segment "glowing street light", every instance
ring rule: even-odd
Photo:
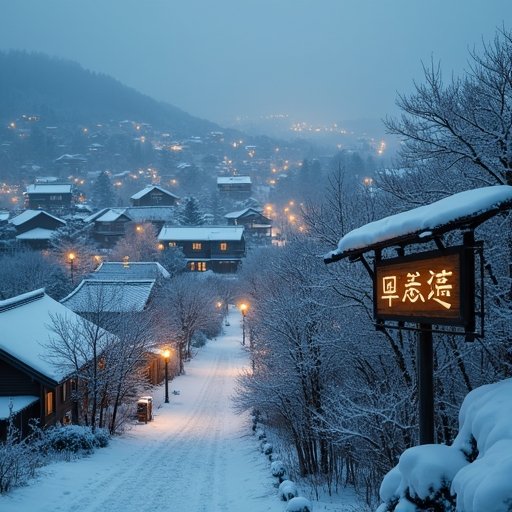
[[[168,381],[168,364],[170,357],[171,353],[169,349],[167,349],[162,352],[163,358],[164,356],[165,368],[165,403],[169,403]]]
[[[70,271],[71,283],[73,286],[74,282],[74,263],[76,256],[74,252],[70,252],[68,255],[68,262],[70,266]]]
[[[245,319],[248,307],[248,305],[244,303],[242,303],[241,305],[240,303],[240,308],[242,315],[242,344],[244,347],[245,343]]]

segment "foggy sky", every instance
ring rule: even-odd
[[[310,122],[336,122],[347,119],[380,118],[395,111],[396,93],[410,91],[413,79],[422,81],[421,62],[429,62],[432,56],[440,61],[447,77],[467,67],[468,48],[481,47],[481,41],[493,39],[496,27],[512,28],[512,0],[156,0],[0,0],[0,49],[26,49],[75,60],[85,68],[106,73],[150,96],[173,104],[194,115],[227,125],[237,116],[259,117],[282,112]]]

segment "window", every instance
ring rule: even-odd
[[[46,415],[51,415],[54,411],[54,395],[53,391],[47,391],[45,399],[46,397],[45,402]]]
[[[198,271],[204,272],[205,270],[206,272],[206,262],[199,262],[197,263]]]
[[[223,251],[227,251],[228,245],[226,242],[221,242],[220,245],[220,250]]]
[[[61,201],[62,199],[62,195],[50,195],[50,201]]]
[[[198,251],[200,251],[202,248],[202,244],[199,242],[193,242],[192,245],[192,249]]]
[[[175,247],[177,246],[176,242],[171,241],[171,242],[168,243],[168,246],[171,247]]]

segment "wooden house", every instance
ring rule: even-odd
[[[253,208],[245,208],[244,210],[231,212],[225,215],[228,225],[233,225],[244,226],[247,239],[256,243],[269,244],[271,243],[272,231],[272,220],[266,217],[259,211]]]
[[[59,423],[65,424],[71,422],[76,413],[71,397],[75,383],[65,365],[58,367],[50,362],[46,345],[54,335],[51,327],[53,318],[59,316],[69,323],[84,322],[78,315],[44,293],[44,288],[8,299],[0,302],[0,439],[5,437],[9,414],[12,410],[15,425],[25,435],[29,433],[28,423],[32,419],[38,420],[41,427],[45,427]]]
[[[130,197],[132,206],[175,206],[179,198],[179,197],[167,190],[157,185],[150,185]]]
[[[65,212],[71,210],[73,199],[73,192],[72,185],[68,183],[56,183],[50,182],[48,183],[37,183],[28,186],[26,190],[26,207],[32,209],[44,209],[53,212]]]
[[[187,266],[190,271],[203,272],[209,270],[219,273],[233,273],[237,271],[242,260],[246,254],[246,249],[243,226],[169,226],[162,228],[158,238],[164,249],[170,247],[180,247],[187,259]]]
[[[54,234],[56,230],[66,225],[65,221],[49,213],[42,210],[27,210],[12,219],[8,222],[16,229],[16,240],[26,244],[34,249],[39,249],[48,247],[50,239]]]
[[[252,179],[248,176],[225,176],[217,178],[217,190],[223,195],[232,199],[245,199],[249,198],[252,192]]]

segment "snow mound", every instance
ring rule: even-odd
[[[307,499],[303,497],[293,497],[288,503],[286,507],[285,512],[312,512],[313,508],[311,502]]]
[[[284,501],[288,501],[295,497],[297,497],[298,493],[296,485],[293,481],[289,480],[285,480],[279,485],[278,494],[280,499]]]
[[[512,423],[509,415],[512,408],[512,378],[496,383],[483,386],[472,391],[466,396],[459,414],[459,433],[451,446],[441,445],[424,445],[411,448],[403,453],[397,466],[384,477],[380,490],[380,497],[384,503],[378,508],[378,512],[404,512],[422,510],[442,504],[446,511],[483,512],[510,512],[512,505]]]

